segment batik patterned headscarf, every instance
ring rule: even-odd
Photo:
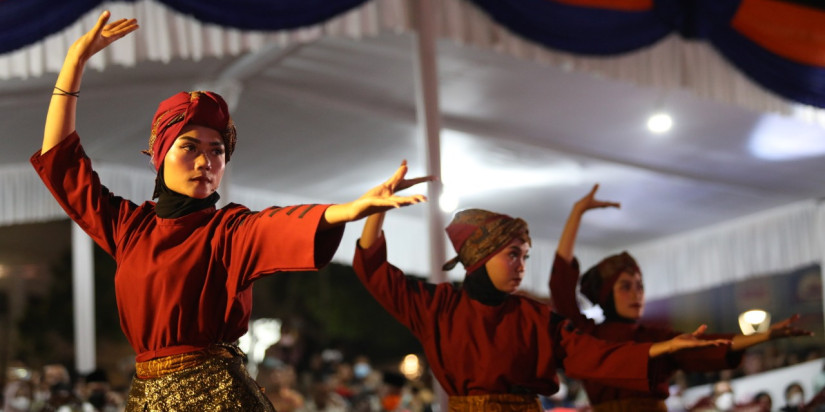
[[[457,213],[446,229],[448,235],[458,256],[445,263],[442,268],[449,271],[460,262],[465,268],[467,273],[472,273],[505,247],[515,238],[521,238],[530,245],[531,241],[527,223],[521,219],[480,209],[467,209]]]

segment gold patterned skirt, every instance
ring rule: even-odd
[[[138,375],[133,378],[127,402],[126,411],[132,412],[179,411],[258,411],[275,412],[274,408],[264,394],[262,389],[251,377],[244,366],[243,357],[224,353],[217,354],[206,351],[158,359],[138,364]],[[156,371],[149,376],[142,378],[138,376],[146,376],[147,370]],[[164,371],[180,369],[169,374]],[[183,369],[176,367],[183,365]]]
[[[503,394],[487,394],[489,395],[466,396],[450,396],[448,400],[448,412],[521,412],[525,411],[530,412],[542,412],[543,410],[537,396],[533,395]]]

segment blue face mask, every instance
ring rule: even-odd
[[[363,379],[367,377],[371,371],[369,364],[365,363],[356,363],[353,368],[353,372],[354,376],[358,379]]]

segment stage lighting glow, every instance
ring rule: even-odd
[[[652,132],[656,134],[662,134],[672,129],[673,124],[673,120],[671,116],[667,113],[663,112],[657,112],[652,115],[648,118],[647,125],[648,129]]]
[[[770,314],[764,310],[754,309],[741,313],[738,319],[740,327],[744,335],[750,335],[759,332],[766,332],[770,326]]]

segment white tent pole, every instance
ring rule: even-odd
[[[416,109],[418,125],[424,139],[424,143],[428,174],[439,177],[439,181],[428,184],[428,213],[431,262],[430,280],[437,283],[446,281],[446,273],[440,268],[445,260],[444,220],[437,201],[441,195],[440,118],[435,28],[435,9],[433,0],[416,0],[415,4],[418,29],[416,39],[417,52],[415,57],[416,65]]]
[[[440,179],[428,185],[428,222],[430,246],[430,282],[439,283],[446,281],[446,274],[441,268],[445,259],[444,219],[439,207],[439,200],[442,189],[441,181],[440,136],[440,110],[439,106],[437,60],[435,25],[436,14],[433,0],[417,0],[413,2],[417,19],[416,52],[415,56],[416,82],[416,111],[418,124],[424,141],[427,174],[435,176]],[[441,385],[435,384],[434,389],[439,410],[447,411],[447,397]]]
[[[76,223],[72,223],[72,274],[74,313],[74,334],[76,365],[76,371],[82,374],[92,372],[96,367],[95,323],[94,300],[94,278],[93,247],[91,239]]]

